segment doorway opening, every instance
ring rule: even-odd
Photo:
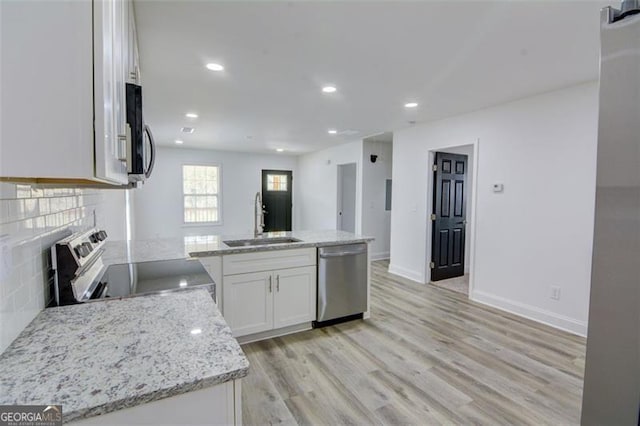
[[[262,170],[262,199],[264,215],[264,232],[269,232],[292,231],[292,171],[282,170]]]
[[[428,282],[433,285],[469,296],[472,287],[473,249],[474,240],[473,235],[474,216],[475,180],[477,143],[473,144],[442,148],[431,152],[429,166],[432,171],[429,186],[429,192],[427,255]]]
[[[355,233],[356,221],[356,190],[357,168],[356,162],[355,163],[342,164],[337,166],[337,229],[353,233]]]
[[[372,260],[390,259],[391,224],[392,173],[393,163],[393,132],[385,132],[362,139],[362,145],[363,156],[361,161],[362,193],[361,233],[376,238],[369,245],[369,255]]]

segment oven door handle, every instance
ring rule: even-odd
[[[102,289],[101,293],[99,297],[100,299],[105,298],[106,294],[108,290],[108,283],[103,283],[105,284],[103,289]]]
[[[108,282],[104,282],[100,281],[97,285],[93,292],[89,298],[90,300],[101,299],[104,297],[108,288]]]
[[[145,178],[149,178],[153,170],[155,163],[156,151],[156,147],[154,139],[151,130],[149,126],[145,124],[144,130],[147,135],[149,140],[150,150],[150,159],[148,168],[144,172]]]

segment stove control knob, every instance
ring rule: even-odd
[[[103,241],[107,238],[107,234],[106,231],[102,230],[97,233],[97,237],[99,241]]]
[[[91,252],[93,249],[93,247],[90,242],[86,242],[82,243],[82,246],[86,248],[87,252],[87,254]]]
[[[80,244],[75,247],[74,250],[77,256],[81,258],[84,257],[85,257],[89,254],[89,250],[84,244]]]
[[[89,237],[90,242],[96,244],[94,243],[98,243],[100,240],[98,238],[98,232],[92,233]]]

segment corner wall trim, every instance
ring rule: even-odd
[[[390,252],[386,251],[388,252],[371,253],[371,255],[370,256],[372,261],[389,259],[390,257]]]
[[[475,290],[470,295],[470,300],[493,307],[525,318],[583,337],[587,336],[587,322],[568,317],[546,310],[540,308],[486,293],[481,291]]]
[[[390,264],[388,270],[389,273],[414,281],[421,284],[424,284],[424,278],[421,273],[416,272],[408,269],[403,268],[393,264]]]

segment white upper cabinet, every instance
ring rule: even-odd
[[[22,1],[0,2],[0,10],[2,47],[0,153],[0,179],[16,181],[74,183],[103,183],[120,186],[128,183],[127,164],[128,140],[130,134],[126,120],[126,98],[125,83],[130,80],[131,60],[138,55],[129,52],[137,43],[130,37],[135,31],[130,0],[96,0],[92,1]]]
[[[138,51],[137,32],[135,22],[135,13],[133,4],[130,0],[128,10],[128,22],[129,22],[127,38],[128,44],[128,57],[126,74],[128,82],[137,84],[141,84],[140,78],[139,55]]]

